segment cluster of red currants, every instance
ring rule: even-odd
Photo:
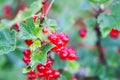
[[[119,35],[120,31],[116,29],[112,28],[109,34],[110,37],[115,39],[119,37]]]
[[[53,80],[53,78],[58,78],[60,76],[60,72],[57,70],[52,70],[52,67],[51,67],[53,63],[54,62],[50,59],[47,59],[46,65],[40,64],[37,65],[36,69],[38,73],[36,75],[36,72],[31,70],[31,71],[28,72],[28,80],[33,80],[37,78],[37,77],[41,78],[45,78],[47,80]],[[24,55],[23,60],[26,65],[29,65],[31,60],[30,59],[31,51],[29,49],[25,49],[23,53]],[[31,40],[25,40],[25,42],[27,46],[31,46],[33,43],[33,41]]]
[[[59,70],[52,70],[51,65],[52,67],[53,61],[50,59],[48,59],[46,65],[40,64],[38,64],[36,68],[36,72],[31,70],[31,72],[30,70],[27,74],[28,76],[28,80],[33,80],[37,78],[37,77],[41,79],[50,80],[56,79],[56,78],[60,77],[60,73]]]
[[[51,41],[49,42],[55,45],[55,47],[51,49],[53,51],[59,54],[61,60],[76,60],[77,58],[77,54],[76,56],[75,49],[73,48],[67,48],[66,46],[69,40],[67,35],[63,32],[59,32],[61,33],[56,34],[58,33],[51,34],[48,36],[48,40]]]

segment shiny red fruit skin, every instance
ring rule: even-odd
[[[26,63],[28,65],[30,62],[30,57],[28,57],[24,56],[23,59],[24,63]]]
[[[33,43],[33,41],[31,40],[25,40],[25,42],[27,46],[31,46]]]
[[[46,67],[47,65],[47,67],[51,67],[53,65],[53,61],[51,59],[47,59]]]
[[[37,77],[36,73],[35,72],[31,70],[30,72],[29,70],[28,74],[27,72],[28,78],[32,79],[36,79]]]
[[[25,56],[30,57],[31,53],[32,52],[28,49],[25,49],[23,53],[24,55]]]
[[[67,44],[69,40],[67,35],[63,32],[60,32],[58,35],[62,41],[66,44]]]
[[[68,57],[68,53],[67,49],[63,49],[60,53],[59,55],[61,60],[66,60]]]
[[[48,36],[48,40],[52,43],[54,44],[57,43],[58,38],[59,39],[57,35],[58,34],[51,34]]]
[[[86,28],[82,27],[84,28],[82,28],[79,30],[79,34],[81,38],[85,38],[87,34],[87,32]]]
[[[16,22],[15,27],[18,31],[20,29],[20,25],[21,24],[17,23]]]
[[[112,28],[112,29],[109,34],[110,37],[115,39],[118,38],[119,35],[119,31],[116,29]]]
[[[45,70],[45,66],[41,64],[38,64],[37,66],[37,70],[40,72],[44,72]]]
[[[38,77],[41,78],[45,77],[44,73],[42,72],[38,72]]]
[[[50,77],[48,76],[52,73],[52,69],[50,68],[46,68],[44,72],[45,76],[48,77]]]
[[[68,48],[68,54],[67,59],[70,60],[76,60],[77,58],[77,56],[73,48]]]
[[[53,78],[57,78],[60,77],[60,72],[57,70],[53,70],[52,75],[53,73]]]

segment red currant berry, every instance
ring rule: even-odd
[[[37,70],[40,72],[44,72],[45,68],[45,66],[41,64],[38,64],[37,66]]]
[[[109,34],[110,37],[115,39],[118,38],[119,35],[119,31],[116,29],[112,28],[112,29]]]
[[[18,31],[20,28],[20,27],[19,23],[17,23],[16,22],[15,27]]]
[[[57,78],[60,77],[60,72],[57,70],[53,70],[52,75],[53,73],[53,78]]]
[[[24,55],[25,56],[30,57],[31,53],[32,52],[28,49],[25,49],[23,53]]]
[[[52,73],[52,69],[50,68],[46,68],[48,69],[45,69],[44,73],[46,77],[50,77],[48,76]]]
[[[48,33],[48,28],[47,27],[43,27],[42,32],[44,34]]]
[[[31,40],[25,40],[25,42],[27,46],[31,46],[33,43],[33,41]]]
[[[11,12],[12,10],[10,5],[5,5],[3,8],[4,12],[4,16],[7,18],[10,18],[11,16]]]
[[[68,39],[69,40],[67,35],[63,32],[59,33],[58,35],[62,41],[66,44],[68,43]]]
[[[81,38],[85,38],[87,34],[87,32],[86,28],[82,27],[84,28],[82,28],[79,30],[79,34]]]
[[[47,63],[46,66],[50,67],[53,63],[54,62],[50,59],[47,59]]]
[[[52,43],[55,44],[53,43],[57,43],[58,37],[56,34],[52,34],[48,36],[48,40]]]
[[[77,78],[76,77],[72,77],[71,80],[77,80]]]
[[[42,72],[38,72],[38,77],[41,78],[45,77],[44,73]]]
[[[36,79],[37,77],[36,73],[35,72],[31,70],[30,72],[29,70],[28,74],[27,72],[28,78],[32,79]]]
[[[74,49],[72,48],[68,48],[68,58],[67,56],[68,60],[76,60],[77,58],[77,56]]]
[[[62,60],[66,60],[68,56],[68,52],[67,49],[65,49],[61,51],[59,55],[60,55],[60,59]]]
[[[65,47],[57,47],[57,46],[53,48],[50,50],[54,51],[59,54],[63,49]]]
[[[30,57],[28,57],[24,56],[23,59],[24,62],[28,65],[30,62]]]
[[[60,47],[65,46],[64,42],[60,39],[58,39],[55,44],[55,41],[54,44],[58,47]]]

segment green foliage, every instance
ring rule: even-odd
[[[47,59],[47,55],[48,51],[53,47],[53,45],[49,43],[45,45],[44,45],[41,47],[39,52],[33,52],[31,56],[31,68],[34,69],[37,63],[46,64]]]
[[[111,0],[89,0],[90,2],[95,3],[102,4],[107,2]]]
[[[30,7],[30,8],[27,9],[23,11],[20,11],[18,15],[16,16],[14,20],[10,21],[10,20],[3,19],[0,24],[0,30],[4,29],[5,28],[10,28],[8,27],[12,26],[17,23],[27,19],[34,15],[37,11],[38,13],[38,10],[40,10],[42,6],[42,0],[38,0],[34,2],[33,2]],[[9,22],[9,26],[8,24]]]
[[[38,39],[36,38],[40,37],[41,28],[39,27],[35,27],[34,22],[32,18],[28,18],[30,19],[27,19],[25,23],[23,21],[20,25],[22,26],[20,28],[21,32],[20,30],[20,35],[22,39]]]
[[[0,32],[0,55],[9,53],[9,52],[14,50],[16,45],[16,32],[14,31],[10,31],[9,29],[5,29],[1,31]]]

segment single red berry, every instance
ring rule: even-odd
[[[28,78],[32,79],[36,79],[37,77],[36,73],[35,72],[31,70],[30,72],[29,70],[28,74],[27,72]]]
[[[16,22],[15,27],[18,31],[20,29],[20,25],[21,24],[17,23]]]
[[[50,59],[47,59],[47,61],[46,66],[51,67],[51,66],[53,63],[54,62]]]
[[[69,39],[68,40],[68,36],[63,32],[60,32],[58,35],[62,41],[66,44],[67,44]]]
[[[69,48],[68,49],[68,54],[67,59],[70,60],[76,60],[77,58],[77,56],[74,50],[75,49]]]
[[[42,32],[44,34],[48,33],[48,28],[47,27],[43,27]]]
[[[53,43],[57,43],[58,38],[59,39],[57,35],[58,34],[51,34],[48,36],[48,40],[52,43],[55,44]]]
[[[59,54],[64,48],[65,47],[61,47],[55,46],[57,47],[54,47],[50,50],[54,51]]]
[[[53,73],[53,78],[57,78],[60,77],[60,72],[57,70],[53,70],[52,75]]]
[[[25,56],[30,57],[31,53],[32,52],[28,49],[25,49],[23,53],[24,55]]]
[[[112,28],[112,29],[109,34],[110,37],[115,39],[118,38],[119,35],[119,31],[116,29]]]
[[[79,34],[81,38],[85,38],[87,34],[87,32],[86,28],[82,27],[84,28],[82,28],[79,30]]]
[[[60,39],[57,40],[57,41],[52,44],[54,44],[58,47],[66,46],[65,45],[65,43]]]
[[[76,60],[77,59],[77,55],[73,53],[69,53],[67,59],[70,60]]]
[[[45,66],[42,64],[38,64],[37,66],[37,70],[40,72],[44,72],[45,70]]]
[[[68,56],[68,52],[67,49],[65,49],[61,51],[59,55],[61,60],[66,60]]]
[[[71,80],[77,80],[77,78],[76,77],[72,77]]]
[[[41,78],[45,77],[44,73],[42,72],[38,72],[38,77]]]
[[[10,5],[5,5],[3,8],[4,15],[6,18],[10,18],[11,16],[11,14],[12,10]]]
[[[30,57],[28,57],[24,56],[23,59],[24,63],[26,63],[28,65],[30,62]]]
[[[33,41],[31,40],[25,40],[25,42],[27,46],[31,46],[33,43]]]
[[[37,15],[34,15],[33,18],[34,23],[36,23],[37,17]]]
[[[44,72],[45,76],[48,77],[50,77],[48,76],[52,73],[52,69],[50,68],[46,68]]]

